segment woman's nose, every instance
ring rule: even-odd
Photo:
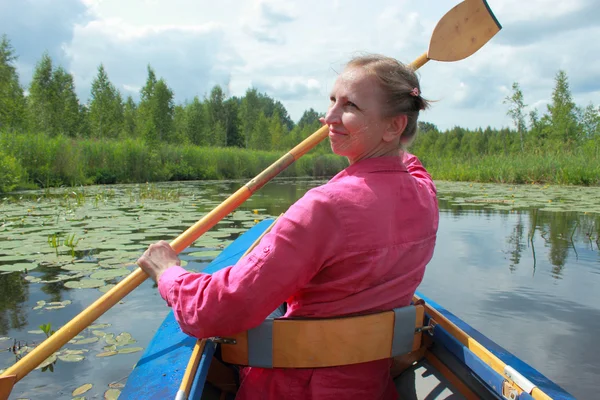
[[[341,114],[339,108],[336,104],[333,104],[328,110],[325,116],[324,121],[327,125],[335,124],[341,122]]]

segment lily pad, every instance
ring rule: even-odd
[[[13,263],[15,264],[10,264],[0,265],[0,272],[17,272],[27,270],[31,270],[36,269],[38,265],[35,263]]]
[[[95,343],[100,339],[97,337],[91,337],[89,338],[83,339],[72,342],[74,341],[71,341],[70,343],[79,345]]]
[[[120,395],[121,391],[117,389],[108,389],[104,394],[104,399],[107,400],[117,400]]]
[[[54,353],[45,360],[35,368],[37,369],[41,369],[47,366],[52,364],[57,360],[57,356],[56,353]]]
[[[105,352],[104,352],[96,354],[96,357],[106,357],[113,356],[119,353],[116,351],[107,351]]]
[[[58,359],[65,362],[78,362],[83,360],[86,358],[82,355],[76,354],[65,354],[67,355],[62,355],[58,356]]]
[[[127,348],[128,347],[120,349],[118,351],[119,354],[127,354],[141,351],[144,349],[141,347],[133,347]]]
[[[33,309],[34,310],[36,310],[44,307],[46,303],[45,301],[41,300],[42,301],[37,301],[35,308],[34,306]]]
[[[194,252],[186,254],[188,256],[193,257],[198,260],[210,260],[215,258],[222,252],[220,251],[201,251],[197,252]]]
[[[131,272],[127,269],[122,268],[120,269],[111,269],[98,271],[94,273],[89,277],[92,279],[96,279],[101,280],[99,279],[107,280],[127,275]]]
[[[133,339],[131,334],[127,332],[122,332],[124,333],[120,333],[115,339],[117,345],[119,346],[123,346],[127,344],[130,344]]]
[[[91,325],[87,328],[93,330],[104,329],[111,326],[111,324],[109,323],[102,323],[98,324]]]
[[[83,279],[79,281],[69,281],[64,284],[65,286],[66,287],[74,289],[75,289],[97,288],[105,285],[105,282],[103,280],[95,279]]]
[[[90,271],[98,269],[98,264],[86,263],[78,263],[76,264],[70,264],[61,266],[61,269],[69,271]]]
[[[84,349],[80,349],[76,350],[72,349],[67,349],[62,351],[65,352],[63,353],[70,355],[79,355],[89,351],[90,350]]]
[[[98,288],[98,289],[101,293],[105,293],[109,291],[111,289],[117,285],[114,284],[110,284],[103,286]]]
[[[72,392],[72,395],[73,397],[78,396],[85,393],[90,390],[93,386],[92,384],[88,383],[89,384],[85,384],[79,387]]]

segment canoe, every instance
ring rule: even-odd
[[[574,397],[536,370],[473,328],[439,304],[417,292],[414,301],[425,300],[425,324],[434,328],[423,333],[423,350],[417,360],[393,380],[402,399],[454,399],[458,398],[477,399],[574,399]],[[129,377],[119,399],[175,399],[193,350],[197,340],[182,333],[171,312],[163,322]],[[219,344],[209,339],[205,344],[192,384],[189,399],[234,399],[231,387],[222,382],[231,383],[232,368],[228,368],[214,357]],[[247,231],[227,247],[202,272],[212,273],[235,263],[271,224],[273,220],[264,220]]]

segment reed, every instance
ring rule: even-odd
[[[4,149],[0,156],[0,191],[8,191],[16,186],[25,187],[35,184],[40,187],[75,186],[95,184],[136,183],[182,180],[208,180],[252,178],[281,156],[280,151],[259,151],[228,147],[201,147],[190,145],[165,145],[151,146],[139,139],[126,138],[121,140],[73,139],[62,136],[50,137],[44,134],[25,134],[0,132],[0,148]],[[293,165],[280,175],[289,177],[306,176],[331,177],[348,165],[344,158],[331,154],[320,155],[315,154],[302,157],[300,165]]]
[[[596,186],[600,185],[600,159],[580,153],[562,153],[538,155],[524,153],[516,155],[493,155],[465,158],[440,158],[432,155],[421,157],[424,164],[435,180],[465,181],[521,184],[526,183],[547,183],[569,185],[575,185]]]

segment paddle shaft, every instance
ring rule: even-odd
[[[416,70],[420,68],[424,65],[429,61],[428,54],[428,52],[425,52],[411,63],[409,65],[411,69]]]
[[[179,389],[176,395],[175,400],[187,400],[189,395],[200,360],[206,344],[206,339],[198,339],[195,345],[191,356],[187,366]]]

